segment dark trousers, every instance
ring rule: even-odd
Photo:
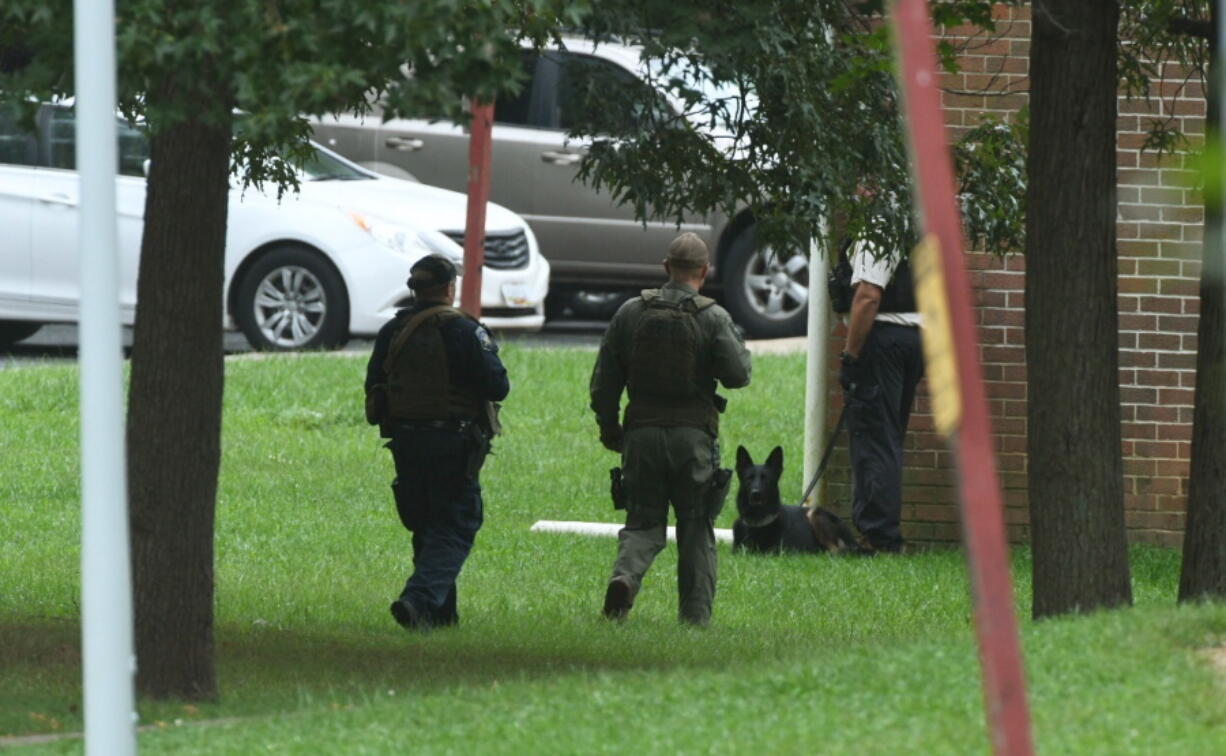
[[[852,521],[872,547],[894,552],[902,546],[901,528],[903,444],[916,387],[923,375],[924,367],[919,328],[879,322],[874,323],[861,354],[864,365],[862,377],[854,392],[845,397],[853,480]]]
[[[401,594],[431,625],[449,625],[459,621],[456,606],[456,581],[483,521],[483,507],[477,473],[468,474],[466,468],[470,454],[476,453],[470,436],[452,430],[396,427],[390,443],[398,480],[398,506],[408,510],[412,521],[413,573],[408,579]]]

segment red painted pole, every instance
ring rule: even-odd
[[[494,105],[474,102],[471,107],[472,117],[470,131],[469,168],[467,188],[467,214],[464,241],[464,274],[461,289],[461,309],[476,319],[481,315],[481,284],[484,253],[486,206],[488,202],[491,164],[491,133],[494,110]]]
[[[953,173],[941,106],[929,10],[926,0],[897,0],[893,20],[901,59],[900,74],[906,106],[913,170],[925,233],[936,237],[947,303],[956,378],[955,390],[961,402],[955,425],[949,432],[957,467],[964,539],[971,578],[987,718],[995,754],[1030,755],[1033,751],[1003,517],[1003,506],[993,453],[990,422],[983,388],[975,322],[964,262],[960,217],[955,201]]]

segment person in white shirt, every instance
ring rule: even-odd
[[[924,366],[920,336],[921,317],[916,311],[909,267],[898,253],[882,254],[869,244],[860,241],[851,251],[853,297],[847,320],[847,337],[841,357],[840,380],[844,390],[853,481],[852,520],[870,550],[882,552],[900,552],[903,545],[901,530],[903,444],[917,384],[923,376]]]

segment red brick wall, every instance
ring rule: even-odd
[[[1205,105],[1198,83],[1185,83],[1187,73],[1169,67],[1153,85],[1154,101],[1120,99],[1118,127],[1118,219],[1121,421],[1126,519],[1131,540],[1175,546],[1181,545],[1190,450],[1203,209],[1181,154],[1160,159],[1140,149],[1152,120],[1172,118],[1195,145],[1203,134]],[[997,256],[974,253],[965,257],[975,297],[981,356],[1010,538],[1017,543],[1028,540],[1024,307],[1025,265],[1022,255]],[[1026,103],[1030,9],[1001,6],[996,9],[998,28],[993,35],[966,29],[945,30],[944,37],[961,45],[960,72],[943,76],[945,113],[952,139],[987,116],[1009,119]],[[925,386],[921,384],[906,443],[903,516],[905,536],[916,541],[953,541],[961,536],[951,453],[933,428]],[[844,514],[849,511],[850,479],[844,450],[827,484],[827,501]],[[841,411],[841,396],[832,370],[829,426]],[[830,345],[834,370],[846,329],[839,323],[833,330]]]

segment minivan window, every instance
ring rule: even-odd
[[[37,162],[37,141],[32,133],[22,130],[20,126],[17,106],[7,105],[0,105],[0,164],[23,166],[35,166]]]
[[[505,95],[500,96],[496,99],[494,109],[494,122],[503,124],[526,126],[538,126],[543,124],[533,123],[531,107],[534,88],[534,75],[538,57],[536,53],[531,51],[525,51],[521,56],[521,65],[526,78],[519,93],[513,96]]]
[[[571,53],[550,53],[549,57],[558,65],[557,93],[554,108],[554,127],[563,130],[570,130],[579,125],[595,133],[616,133],[637,127],[643,120],[643,106],[637,103],[633,110],[619,110],[611,107],[606,94],[614,88],[630,88],[647,89],[647,85],[633,73],[610,61],[593,56]],[[664,114],[671,110],[659,95],[652,93],[647,97]]]

